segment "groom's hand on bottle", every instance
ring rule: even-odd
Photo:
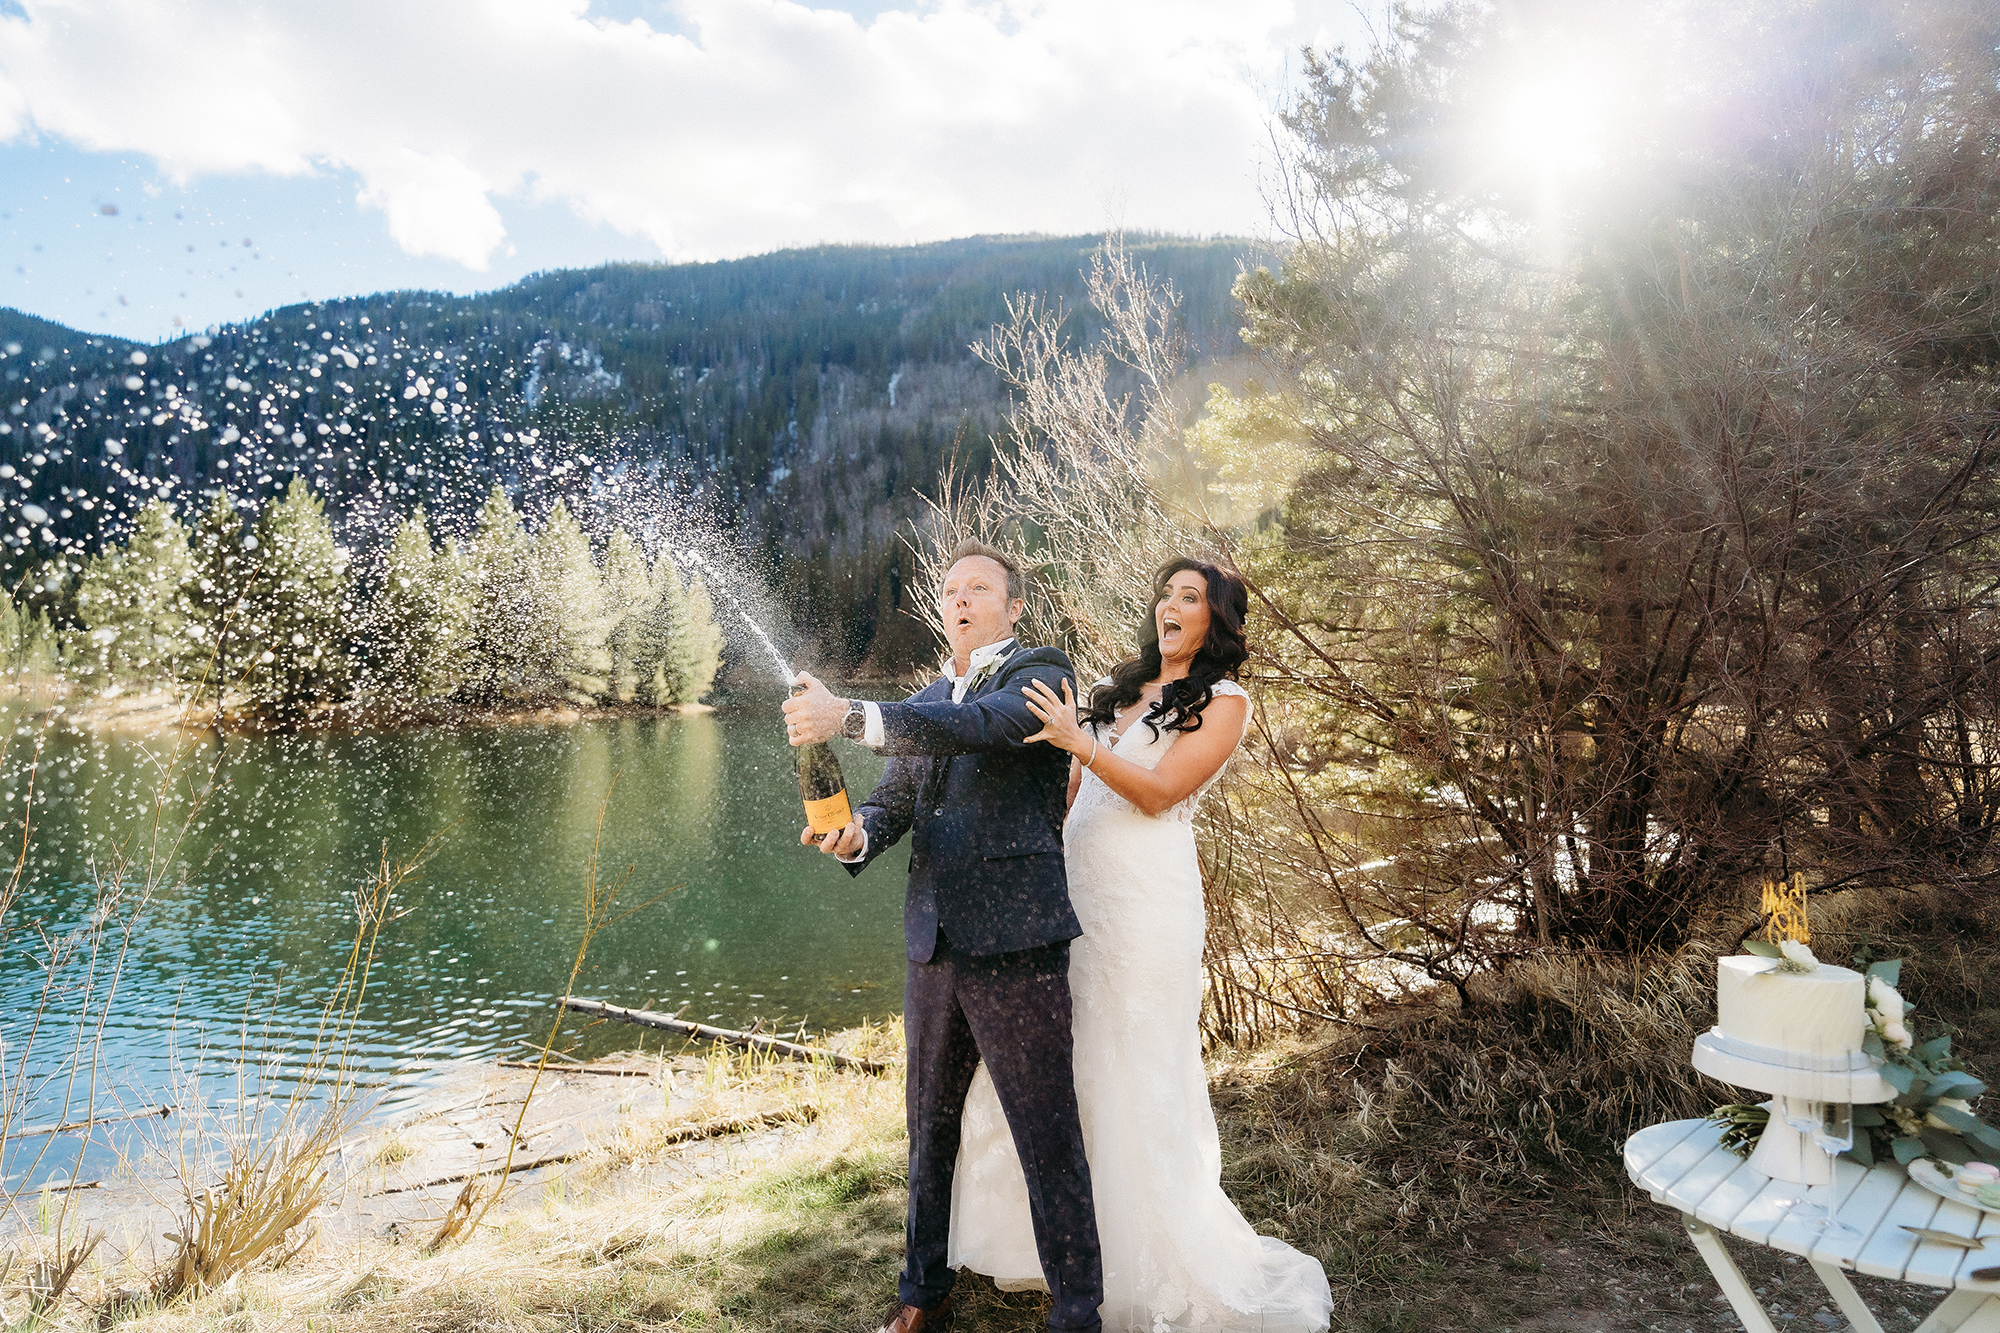
[[[808,673],[801,671],[793,682],[800,691],[783,702],[789,744],[796,746],[828,742],[839,734],[847,709],[847,701],[832,695],[826,686]]]
[[[858,855],[864,847],[864,836],[862,824],[857,819],[841,829],[822,836],[815,834],[810,827],[803,829],[800,840],[803,845],[816,845],[822,853],[844,858]]]

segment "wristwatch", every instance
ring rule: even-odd
[[[859,741],[864,737],[866,726],[866,711],[861,701],[849,700],[847,710],[843,719],[841,731],[843,736],[851,740]]]

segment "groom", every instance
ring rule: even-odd
[[[1018,648],[1012,630],[1024,607],[1021,571],[1009,555],[971,540],[955,548],[938,600],[951,652],[941,678],[898,705],[838,700],[808,674],[797,679],[807,689],[784,704],[789,738],[795,747],[844,735],[891,757],[883,779],[847,827],[818,841],[819,850],[846,862],[852,875],[910,832],[912,851],[905,911],[907,1089],[911,1189],[899,1301],[880,1333],[934,1333],[949,1321],[954,1273],[947,1266],[952,1187],[964,1100],[980,1060],[988,1066],[1025,1170],[1038,1253],[1052,1300],[1051,1329],[1098,1331],[1102,1278],[1094,1209],[1073,1081],[1068,949],[1081,930],[1068,897],[1062,840],[1069,756],[1050,745],[1025,743],[1042,725],[1025,706],[1022,690],[1035,679],[1057,690],[1073,673],[1066,655],[1054,648]]]

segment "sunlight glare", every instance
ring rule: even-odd
[[[1518,83],[1501,104],[1497,127],[1501,153],[1520,168],[1547,180],[1568,176],[1603,164],[1608,146],[1607,119],[1611,92],[1603,77],[1590,69],[1571,68],[1541,72]]]

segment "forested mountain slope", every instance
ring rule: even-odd
[[[716,541],[756,555],[799,627],[833,663],[900,669],[925,647],[921,628],[893,608],[908,605],[897,527],[918,512],[954,447],[975,471],[985,465],[1006,410],[1003,386],[969,352],[1021,290],[1076,301],[1096,236],[1061,238],[980,238],[915,247],[825,247],[698,265],[626,265],[542,274],[490,294],[393,293],[288,307],[251,321],[151,348],[71,331],[13,311],[0,311],[0,453],[9,582],[64,620],[79,558],[120,534],[145,499],[165,495],[189,516],[223,487],[248,509],[304,477],[365,569],[399,517],[420,503],[444,529],[463,531],[496,481],[533,521],[563,498],[598,537],[619,523],[653,545]],[[1245,242],[1140,239],[1131,246],[1180,289],[1194,356],[1211,359],[1237,350],[1230,290]],[[1072,321],[1079,338],[1094,333],[1085,311]]]

